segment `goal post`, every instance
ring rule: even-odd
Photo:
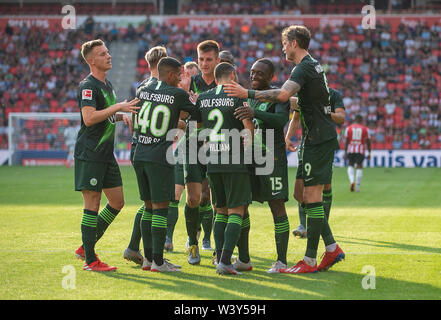
[[[77,135],[81,125],[80,116],[79,112],[74,113],[9,113],[8,120],[8,127],[9,165],[65,165],[73,156],[73,151]],[[115,136],[115,151],[126,151],[131,141],[128,127],[119,122],[116,127]]]

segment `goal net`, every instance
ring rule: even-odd
[[[77,135],[80,128],[80,113],[9,113],[8,141],[9,151],[9,165],[71,165],[73,162],[73,152]],[[115,134],[115,147],[117,151],[124,151],[125,155],[129,153],[128,149],[130,145],[130,137],[129,128],[117,122]]]

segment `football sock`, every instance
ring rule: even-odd
[[[355,183],[358,188],[360,187],[363,174],[363,170],[362,169],[358,169],[356,170],[355,179]]]
[[[239,238],[242,224],[242,218],[240,214],[230,214],[228,217],[228,222],[226,228],[225,227],[224,243],[222,251],[221,262],[227,265],[231,264],[231,256]]]
[[[332,243],[334,244],[327,245],[325,248],[327,252],[334,252],[337,246],[337,244],[336,243]]]
[[[316,258],[311,258],[307,256],[304,256],[304,260],[309,266],[313,267],[315,266],[317,262],[316,263]]]
[[[315,259],[317,254],[317,250],[325,218],[324,217],[324,211],[322,202],[313,203],[307,204],[305,209],[307,216],[307,247],[305,255],[307,257]]]
[[[217,262],[219,262],[221,256],[222,250],[224,243],[225,229],[227,225],[228,221],[228,216],[226,215],[217,213],[216,215],[215,222],[213,228],[213,232],[215,244],[215,247]]]
[[[332,202],[332,189],[328,189],[330,190],[323,190],[322,197],[323,201],[323,205],[325,216],[326,219],[329,220],[330,213]]]
[[[199,225],[199,207],[191,208],[190,208],[186,203],[184,212],[186,221],[186,227],[189,240],[189,245],[197,245],[198,243],[197,237],[197,233]]]
[[[335,243],[335,240],[332,233],[331,228],[330,228],[328,219],[326,219],[326,215],[323,222],[323,224],[321,234],[322,239],[323,239],[325,246],[331,245]]]
[[[249,250],[249,239],[250,223],[250,219],[249,212],[247,211],[244,216],[242,220],[240,235],[239,239],[237,243],[239,258],[240,261],[244,263],[248,263],[250,261]]]
[[[139,251],[139,246],[141,238],[141,228],[140,223],[141,225],[141,219],[144,212],[144,203],[139,209],[136,214],[134,220],[132,233],[129,245],[128,244],[129,249],[136,251]]]
[[[203,239],[206,240],[210,240],[212,230],[213,226],[213,211],[212,206],[209,202],[209,204],[205,205],[199,207],[199,212],[202,219],[201,222],[202,228],[204,232],[204,236]]]
[[[287,264],[287,260],[286,260],[289,238],[289,233],[290,227],[288,218],[286,214],[278,217],[274,217],[274,221],[275,239],[277,253],[278,257],[277,260],[281,261],[282,263]]]
[[[97,228],[96,241],[97,241],[101,238],[108,227],[113,221],[116,217],[120,211],[113,208],[108,204],[107,204],[105,208],[98,214],[97,223]]]
[[[298,204],[299,214],[299,218],[301,226],[302,224],[306,229],[306,218],[305,205],[303,202],[302,204]]]
[[[144,255],[147,260],[152,261],[153,258],[152,255],[152,209],[150,208],[145,208],[141,220],[141,233],[143,242],[144,250]]]
[[[168,206],[167,208],[157,209],[153,209],[151,233],[152,233],[152,245],[153,259],[157,265],[163,265],[163,254],[164,246],[167,230],[167,224]]]
[[[171,240],[173,239],[173,235],[176,224],[178,220],[178,213],[179,209],[178,207],[179,203],[179,199],[174,201],[170,202],[168,209],[167,222],[167,232],[166,236]]]
[[[90,210],[84,209],[81,224],[81,228],[83,247],[85,254],[86,263],[89,264],[95,261],[96,259],[95,253],[94,249],[96,241],[97,219],[98,213]]]
[[[352,166],[348,166],[347,171],[350,183],[351,184],[355,183],[354,182],[354,167]]]

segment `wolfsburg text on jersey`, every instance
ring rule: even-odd
[[[141,91],[139,95],[139,98],[143,100],[146,100],[154,102],[158,102],[162,103],[173,104],[174,102],[174,96],[170,95],[160,94],[143,91]]]

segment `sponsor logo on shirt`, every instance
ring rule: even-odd
[[[92,90],[88,89],[83,89],[82,92],[82,98],[83,100],[87,99],[88,100],[92,100]]]

